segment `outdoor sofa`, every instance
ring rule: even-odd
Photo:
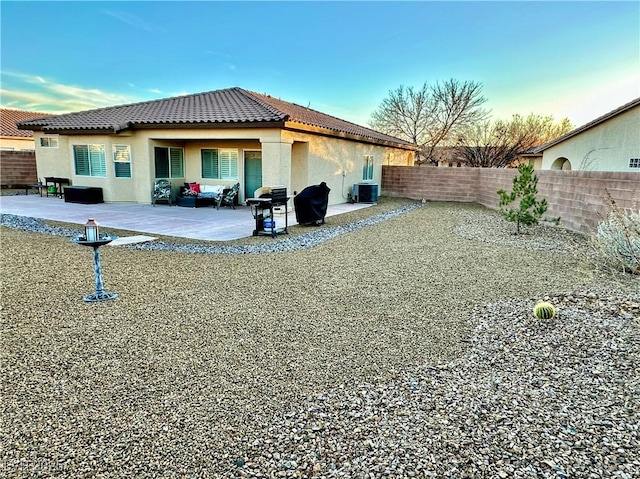
[[[211,206],[219,208],[221,201],[219,201],[233,190],[237,191],[239,185],[235,185],[234,188],[229,188],[222,185],[207,185],[195,183],[186,183],[180,187],[177,203],[179,206],[192,207],[200,207]],[[237,206],[237,193],[233,200]]]

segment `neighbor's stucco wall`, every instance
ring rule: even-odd
[[[34,138],[11,137],[7,136],[0,136],[0,150],[21,151],[32,151],[35,149],[35,145]]]
[[[640,105],[628,111],[622,113],[600,124],[586,130],[544,151],[541,169],[546,170],[553,169],[554,162],[559,159],[569,159],[572,171],[590,171],[631,172],[640,170],[636,168],[629,168],[629,159],[640,157]]]

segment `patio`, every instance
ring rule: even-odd
[[[219,210],[210,207],[190,208],[161,204],[151,205],[128,203],[109,203],[91,204],[65,203],[62,199],[54,197],[43,197],[32,195],[0,196],[0,213],[10,214],[83,225],[90,217],[96,219],[102,227],[120,229],[155,235],[170,236],[213,241],[226,241],[251,236],[255,226],[255,220],[248,206],[238,206],[235,210],[224,206]],[[371,206],[364,203],[351,204],[329,205],[327,212],[327,217]],[[295,212],[288,212],[288,226],[297,224]],[[278,227],[284,225],[284,214],[275,214]]]

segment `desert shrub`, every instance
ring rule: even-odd
[[[606,261],[622,269],[623,271],[635,274],[640,274],[640,211],[629,208],[623,210],[615,208],[609,214],[605,220],[599,223],[596,236],[596,242]]]

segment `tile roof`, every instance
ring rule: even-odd
[[[331,130],[334,131],[363,137],[372,139],[398,143],[408,143],[397,138],[376,131],[320,112],[315,110],[268,96],[252,92],[247,92],[256,98],[277,110],[285,113],[288,117],[288,121]]]
[[[48,116],[48,114],[42,113],[0,108],[0,136],[12,137],[29,138],[33,138],[33,130],[28,130],[18,129],[16,123],[41,118]]]
[[[19,127],[52,132],[60,132],[72,130],[80,130],[88,132],[106,130],[116,132],[130,128],[156,127],[185,125],[186,126],[214,124],[222,125],[266,123],[275,123],[280,127],[284,127],[285,122],[320,128],[341,136],[350,135],[378,142],[391,143],[405,147],[413,147],[410,143],[373,130],[305,107],[239,88],[231,88],[170,98],[59,115],[48,118],[22,122]]]
[[[637,107],[640,106],[640,97],[633,100],[577,128],[545,144],[535,148],[527,153],[539,154],[551,147],[581,133],[606,121],[620,114]]]

